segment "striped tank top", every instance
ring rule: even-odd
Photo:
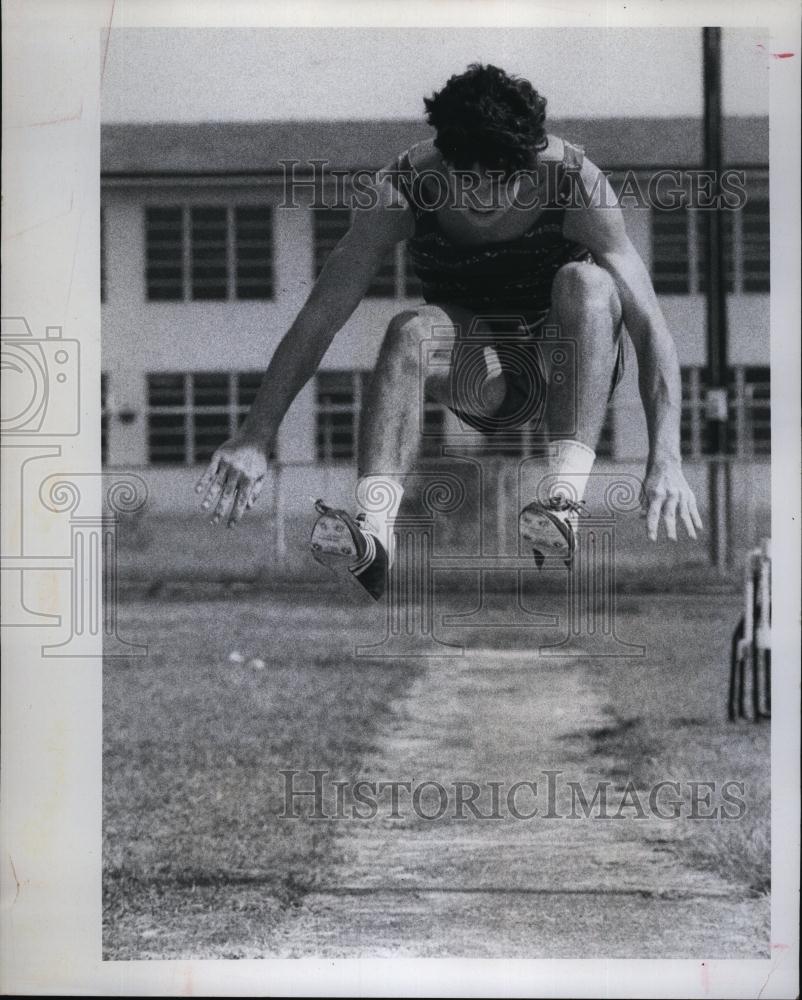
[[[454,304],[479,312],[514,312],[528,315],[547,313],[550,307],[552,282],[558,269],[568,262],[592,259],[586,247],[568,240],[563,235],[564,216],[574,175],[581,169],[584,153],[581,147],[565,142],[562,161],[546,162],[550,171],[548,191],[552,192],[543,209],[527,232],[512,239],[480,245],[465,246],[453,243],[438,226],[436,211],[426,207],[427,199],[419,194],[425,180],[416,188],[417,172],[408,150],[399,156],[392,171],[393,181],[408,203],[414,214],[415,230],[406,243],[412,266],[422,285],[425,302]]]

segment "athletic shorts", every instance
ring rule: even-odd
[[[451,369],[451,409],[462,423],[486,435],[512,431],[527,425],[537,428],[543,421],[550,382],[571,377],[575,361],[575,353],[571,342],[559,337],[556,328],[545,327],[548,313],[518,318],[511,309],[510,319],[484,320],[485,336],[473,343],[463,343],[456,346]],[[498,409],[491,415],[476,415],[470,401],[479,397],[481,381],[487,374],[485,347],[492,347],[498,357],[506,386],[505,395]],[[609,402],[624,374],[624,351],[623,338],[619,336],[619,344],[608,396]]]

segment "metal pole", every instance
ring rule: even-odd
[[[707,261],[706,275],[708,384],[706,402],[707,448],[710,457],[709,471],[710,525],[710,560],[720,573],[724,574],[729,567],[731,542],[731,485],[728,452],[728,354],[727,307],[724,262],[723,221],[720,209],[706,211],[705,246]],[[703,28],[704,116],[704,169],[712,175],[712,193],[717,198],[721,195],[722,147],[721,75],[721,29],[716,27]]]

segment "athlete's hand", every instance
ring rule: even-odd
[[[664,522],[669,539],[677,541],[676,520],[679,513],[688,534],[693,540],[697,538],[696,529],[702,530],[703,526],[698,510],[694,494],[687,482],[678,461],[656,462],[649,467],[643,487],[642,506],[646,520],[646,529],[650,541],[656,541],[661,516]]]
[[[203,512],[211,512],[211,522],[216,525],[225,519],[229,528],[238,523],[245,512],[253,506],[261,493],[267,471],[266,448],[264,442],[245,436],[234,436],[215,451],[206,471],[196,485],[195,492],[204,496],[201,505]]]

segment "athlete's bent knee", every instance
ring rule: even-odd
[[[615,283],[607,271],[595,264],[576,263],[578,264],[564,264],[554,277],[552,288],[553,297],[564,302],[574,303],[592,301],[597,302],[609,302],[616,290]]]
[[[413,350],[417,353],[420,343],[430,336],[431,324],[427,319],[414,310],[407,310],[393,316],[388,326],[385,337],[385,345],[393,349],[406,351]]]
[[[552,297],[558,308],[572,310],[590,310],[596,313],[606,308],[613,312],[618,312],[618,294],[614,280],[606,270],[594,264],[578,262],[564,265],[556,272],[552,288]]]

